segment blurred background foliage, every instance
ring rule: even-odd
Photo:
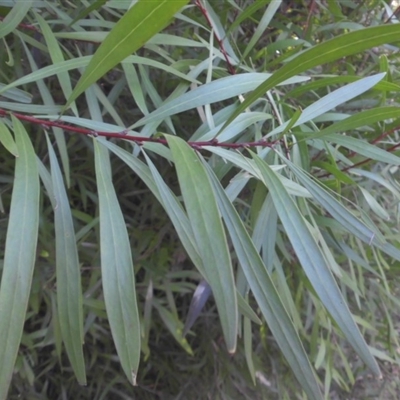
[[[182,335],[193,295],[202,278],[185,251],[170,219],[147,185],[117,156],[110,157],[113,184],[126,224],[132,251],[141,334],[141,357],[136,388],[130,385],[120,365],[107,317],[102,286],[100,260],[99,196],[96,181],[93,139],[77,133],[56,131],[28,121],[24,124],[37,156],[47,170],[51,166],[45,130],[58,154],[65,180],[80,262],[83,310],[84,350],[87,386],[79,385],[64,349],[57,311],[57,297],[54,206],[46,188],[42,188],[39,205],[39,232],[34,273],[22,338],[9,391],[8,399],[285,399],[306,398],[252,296],[245,290],[246,298],[261,324],[240,317],[238,346],[234,356],[227,351],[217,308],[211,296],[186,337]],[[82,121],[95,120],[109,124],[108,132],[118,132],[158,109],[169,96],[185,92],[188,85],[177,73],[187,75],[205,61],[205,66],[195,78],[204,83],[244,72],[275,72],[301,52],[338,36],[368,27],[398,24],[396,1],[368,0],[207,1],[190,2],[162,33],[170,36],[156,36],[136,52],[141,61],[119,64],[109,71],[62,115],[61,121],[97,131]],[[231,187],[235,207],[251,235],[257,230],[276,238],[273,266],[269,269],[318,377],[322,393],[328,399],[360,398],[399,399],[399,261],[343,230],[318,203],[305,202],[306,197],[297,197],[297,205],[317,238],[320,233],[333,258],[328,260],[344,297],[381,370],[382,378],[374,378],[324,307],[299,262],[281,224],[266,228],[260,221],[268,191],[258,178],[250,180],[240,189],[228,185],[245,177],[231,163],[202,150],[224,188]],[[306,82],[299,81],[275,89],[255,103],[252,109],[272,116],[250,125],[229,143],[255,142],[287,121],[294,123],[270,139],[279,140],[280,152],[302,167],[369,226],[377,226],[382,236],[399,251],[399,167],[380,158],[373,160],[351,148],[307,142],[309,136],[362,111],[390,105],[398,108],[399,82],[398,47],[393,44],[380,46],[313,67]],[[2,39],[0,79],[3,87],[41,68],[95,53],[105,33],[114,28],[132,1],[33,1],[20,22]],[[83,65],[67,71],[35,78],[17,87],[22,92],[2,92],[0,109],[46,119],[59,114],[70,93],[67,82],[74,88],[83,72]],[[189,141],[198,139],[210,129],[211,114],[220,125],[234,110],[232,98],[166,117],[160,127],[145,125],[140,135],[157,138],[168,132]],[[310,120],[307,126],[294,126],[302,110],[346,84],[384,71],[386,86],[378,86]],[[399,117],[391,117],[340,131],[397,155]],[[16,159],[2,146],[0,150],[0,240],[3,258]],[[181,199],[181,189],[170,155],[151,143],[144,149],[169,188]],[[138,145],[122,140],[110,140],[147,163]],[[2,19],[6,18],[14,2],[0,1]],[[260,240],[262,260],[268,260],[268,244]],[[49,28],[59,50],[45,38],[44,29]],[[228,240],[235,272],[239,262]],[[299,185],[294,173],[286,169],[285,176]],[[268,155],[270,164],[278,164],[278,159]],[[163,69],[151,62],[163,63]],[[260,154],[261,146],[252,149]]]

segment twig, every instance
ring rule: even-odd
[[[28,122],[46,128],[56,127],[68,132],[97,137],[97,136],[120,139],[134,142],[140,145],[146,142],[157,143],[167,145],[167,140],[160,138],[153,138],[138,136],[127,135],[127,131],[123,130],[119,132],[114,132],[96,131],[89,129],[77,127],[72,125],[56,121],[42,119],[19,113],[14,113],[0,108],[0,117],[5,117],[12,115],[19,120]],[[199,142],[187,141],[189,146],[196,150],[200,150],[206,146],[233,149],[240,149],[258,147],[265,147],[274,148],[277,143],[281,143],[282,139],[271,141],[267,141],[263,139],[256,141],[237,143],[222,143],[217,141],[219,140],[215,138],[211,140]],[[372,160],[370,157],[351,166],[347,166],[341,169],[342,173],[350,169],[364,164]],[[389,130],[370,143],[375,143],[380,140],[399,129],[399,127]],[[400,148],[400,142],[387,149],[388,153]],[[328,172],[317,177],[319,180],[332,174]],[[354,152],[350,156],[357,155]]]
[[[167,141],[161,138],[153,138],[138,136],[127,135],[126,129],[120,132],[112,132],[96,131],[89,129],[77,127],[75,126],[57,121],[46,120],[19,113],[12,113],[6,110],[0,109],[0,117],[5,117],[12,115],[19,120],[24,121],[47,128],[55,127],[63,129],[65,131],[85,135],[97,137],[97,136],[120,139],[134,142],[138,144],[142,144],[146,142],[158,143],[166,145]],[[216,138],[209,141],[198,142],[188,141],[188,145],[197,150],[199,150],[207,146],[237,149],[260,146],[261,147],[268,147],[273,148],[278,141],[268,142],[264,139],[258,140],[258,141],[238,143],[220,143]]]
[[[214,29],[214,35],[219,45],[221,51],[224,56],[225,59],[227,64],[228,70],[231,75],[235,75],[236,73],[235,69],[234,68],[230,62],[229,59],[228,55],[223,43],[223,39],[219,38],[217,34]],[[202,5],[200,0],[195,0],[195,4],[200,10],[206,19],[209,25],[212,27],[212,23],[205,7]]]

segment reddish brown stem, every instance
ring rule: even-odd
[[[225,60],[227,64],[228,70],[231,75],[235,75],[236,73],[235,69],[234,68],[230,62],[229,59],[228,55],[226,51],[223,43],[223,39],[218,37],[217,33],[214,30],[214,35],[219,45],[221,51],[224,56]],[[200,0],[195,0],[195,4],[200,10],[207,21],[210,27],[212,27],[212,24],[207,11],[203,5],[202,5]]]
[[[57,127],[66,131],[85,135],[98,136],[113,138],[117,138],[141,144],[145,142],[150,142],[154,143],[167,144],[167,140],[160,138],[153,138],[127,135],[126,131],[116,132],[112,132],[96,131],[71,125],[57,121],[46,120],[19,113],[12,113],[6,110],[0,109],[0,117],[5,117],[12,114],[17,119],[39,125],[45,128]],[[200,149],[206,146],[218,147],[236,149],[246,148],[259,146],[262,147],[268,147],[273,148],[277,141],[273,142],[268,142],[262,139],[257,141],[238,143],[219,143],[217,139],[212,139],[214,140],[199,142],[187,142],[193,149]]]
[[[158,143],[166,145],[167,141],[161,138],[153,138],[127,135],[126,131],[116,132],[112,132],[96,131],[71,125],[57,121],[46,120],[19,113],[12,113],[6,110],[0,109],[0,117],[6,117],[12,114],[17,119],[47,128],[57,127],[66,131],[79,134],[94,136],[99,136],[111,138],[116,138],[134,142],[140,145],[146,142]],[[263,139],[257,141],[238,143],[220,143],[217,139],[213,139],[209,141],[194,142],[190,141],[186,143],[194,149],[199,150],[207,146],[234,149],[240,149],[258,147],[256,146],[273,148],[280,140],[269,142]],[[348,171],[349,169],[357,167],[372,160],[368,158],[351,166],[347,166],[341,169],[342,172]],[[375,143],[397,130],[399,129],[399,126],[383,134],[378,138],[370,143]],[[399,148],[400,148],[400,143],[399,143],[387,149],[388,152],[392,152]],[[326,173],[318,176],[318,179],[324,178],[330,175],[330,173]],[[355,156],[355,153],[350,155],[351,156]]]

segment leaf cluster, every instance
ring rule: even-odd
[[[33,0],[21,2],[0,1],[4,17],[0,29],[4,46],[0,54],[0,108],[1,212],[0,361],[0,399],[11,398],[159,398],[334,398],[334,393],[358,392],[357,382],[367,371],[389,380],[391,368],[399,363],[396,316],[400,254],[398,223],[399,198],[399,78],[397,57],[400,28],[388,2],[327,1],[325,6],[316,2],[167,0],[109,1],[54,3]]]

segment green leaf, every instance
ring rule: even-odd
[[[56,65],[61,62],[65,61],[64,57],[57,40],[54,35],[53,31],[50,27],[48,23],[42,18],[40,14],[35,13],[35,17],[40,26],[43,35],[52,61],[52,65]],[[70,77],[67,71],[62,71],[57,74],[58,79],[64,95],[67,100],[72,93],[72,87]],[[75,103],[73,103],[71,108],[76,116],[80,115],[79,114]]]
[[[68,356],[76,376],[80,384],[85,385],[86,381],[85,365],[82,347],[83,339],[83,314],[80,269],[74,229],[70,206],[58,162],[52,146],[46,135],[50,159],[53,193],[56,203],[54,210],[55,218],[56,252],[57,301],[60,327],[62,336]]]
[[[29,104],[21,104],[10,102],[6,102],[0,101],[0,108],[7,110],[26,113],[39,114],[56,114],[60,112],[61,108],[60,106],[43,105]]]
[[[378,202],[373,195],[367,191],[367,190],[360,186],[359,187],[359,188],[371,210],[372,211],[381,219],[389,221],[390,217],[388,213]]]
[[[157,199],[162,205],[162,203],[159,191],[155,183],[151,173],[149,167],[146,165],[135,156],[113,143],[103,138],[99,137],[98,136],[97,140],[111,151],[130,167],[146,185],[150,189]]]
[[[310,399],[321,399],[322,395],[319,389],[318,383],[298,334],[284,306],[275,286],[252,241],[239,215],[228,198],[219,181],[209,166],[204,163],[209,176],[222,214],[242,269],[259,307],[280,348],[297,378]]]
[[[241,153],[234,152],[220,147],[212,146],[204,146],[203,149],[211,152],[219,156],[223,159],[232,163],[245,171],[249,172],[252,175],[257,175],[258,168],[254,163],[254,161],[246,157]],[[304,197],[310,197],[310,193],[301,186],[295,182],[279,174],[278,177],[284,185],[288,192],[292,195]],[[281,169],[283,166],[272,166],[271,169]]]
[[[338,182],[340,182],[351,185],[355,183],[353,179],[351,179],[347,173],[343,172],[338,168],[336,164],[332,164],[328,162],[320,161],[314,161],[312,166],[320,168],[328,172],[337,179]]]
[[[278,10],[281,6],[281,2],[273,2],[272,0],[269,4],[264,14],[258,24],[252,37],[247,45],[242,57],[246,58],[250,52],[254,47],[264,33],[272,19],[274,15]]]
[[[294,126],[298,126],[310,120],[314,119],[328,111],[360,95],[373,87],[384,78],[385,74],[383,72],[375,75],[369,76],[355,82],[353,82],[332,92],[318,100],[306,108]]]
[[[245,73],[226,77],[207,83],[176,98],[165,103],[160,107],[134,124],[133,127],[141,126],[151,121],[160,121],[169,116],[201,106],[225,100],[253,90],[255,88],[271,74],[264,73]],[[292,84],[310,79],[307,77],[294,77],[290,80],[286,81],[281,84]]]
[[[50,173],[44,165],[42,161],[41,161],[39,157],[37,157],[38,170],[40,178],[47,192],[47,194],[53,208],[53,210],[56,206],[56,201],[53,195],[54,191],[53,189],[52,178]]]
[[[98,141],[108,148],[130,167],[135,174],[143,181],[164,208],[173,224],[182,244],[195,265],[203,276],[206,277],[206,273],[203,266],[202,261],[199,255],[191,226],[189,220],[180,203],[171,190],[163,180],[148,156],[143,152],[147,161],[149,166],[147,166],[135,156],[103,138],[97,138]]]
[[[365,126],[371,125],[377,122],[392,119],[400,118],[400,111],[399,107],[392,107],[380,107],[359,112],[331,125],[316,133],[304,132],[294,132],[295,135],[302,138],[305,137],[313,139],[320,138],[328,134],[347,131]]]
[[[66,184],[67,182],[67,187],[70,187],[70,166],[69,159],[65,137],[65,134],[61,128],[56,127],[52,127],[52,130],[56,139],[58,149],[60,154],[61,160],[65,174]],[[41,79],[36,81],[36,85],[37,85],[44,104],[54,106],[55,103],[51,94],[51,91],[47,85],[44,80]],[[34,59],[30,51],[24,43],[24,48],[31,67],[35,73],[38,69]]]
[[[319,44],[303,52],[278,69],[272,76],[261,84],[250,94],[246,98],[231,115],[221,130],[225,129],[234,119],[254,102],[268,91],[286,79],[315,67],[322,65],[353,54],[359,53],[367,49],[385,44],[399,41],[400,33],[400,26],[396,24],[361,29],[357,31],[344,34]]]
[[[296,127],[297,122],[302,115],[302,113],[300,109],[297,109],[293,114],[293,115],[290,120],[283,124],[280,128],[282,127],[283,129],[280,136],[281,137],[291,130],[295,125]],[[219,136],[222,136],[225,132],[227,129]],[[237,118],[238,118],[241,116],[239,115]]]
[[[290,98],[298,97],[302,94],[307,93],[320,88],[326,88],[332,85],[337,85],[335,84],[354,82],[364,78],[350,75],[341,75],[327,78],[323,78],[314,80],[309,83],[303,85],[295,88],[286,95],[285,94],[285,99]],[[375,90],[386,91],[400,91],[400,86],[394,83],[383,80],[376,84],[374,88]]]
[[[314,182],[312,178],[290,161],[282,156],[280,156],[296,176],[297,178],[312,195],[315,200],[335,219],[349,232],[357,237],[364,242],[368,244],[379,242],[375,237],[376,233],[368,227],[351,212],[332,196],[327,189]]]
[[[387,164],[400,165],[400,157],[399,157],[365,141],[351,137],[338,134],[328,134],[323,136],[322,140],[326,141],[330,141],[334,143],[338,144],[366,157],[375,160],[380,161]]]
[[[252,326],[251,322],[248,318],[244,318],[243,323],[243,335],[244,349],[246,361],[251,378],[255,387],[256,383],[256,371],[254,367],[253,359],[252,340],[253,339]]]
[[[101,266],[104,297],[107,313],[114,341],[122,367],[129,381],[135,386],[140,356],[140,338],[141,332],[136,297],[134,271],[133,267],[131,249],[126,226],[114,189],[111,177],[111,170],[108,151],[98,141],[94,139],[96,178],[98,187],[99,203],[100,229]]]
[[[270,192],[279,217],[285,229],[286,233],[303,268],[314,289],[324,305],[360,357],[377,376],[381,376],[380,370],[376,361],[371,354],[352,316],[345,300],[342,295],[323,254],[317,244],[298,208],[284,187],[274,171],[263,160],[253,153],[251,154],[260,171],[260,178],[264,183]]]
[[[373,75],[351,83],[332,92],[316,101],[305,109],[301,114],[297,121],[292,125],[295,127],[305,123],[322,115],[328,111],[365,92],[375,86],[378,82],[382,80],[385,74],[381,73],[379,74]],[[270,137],[278,133],[287,131],[290,121],[288,121],[270,132],[266,137]]]
[[[150,159],[145,152],[143,152],[154,180],[156,187],[156,191],[149,186],[148,186],[156,196],[167,213],[183,246],[196,267],[206,280],[207,278],[207,272],[203,265],[202,259],[200,257],[192,228],[189,220],[179,201],[165,182]]]
[[[21,90],[17,89],[11,90],[13,88],[43,79],[50,76],[63,74],[70,70],[86,67],[90,62],[92,56],[82,56],[75,59],[60,61],[56,63],[31,72],[12,82],[7,85],[0,84],[0,93],[4,96],[20,102],[29,103],[31,102],[31,96]],[[152,59],[132,55],[126,58],[125,57],[123,64],[133,64],[146,65],[158,68],[185,80],[195,83],[199,83],[199,81],[191,77],[180,72],[174,68]]]
[[[0,22],[0,38],[2,38],[13,31],[21,22],[29,10],[32,6],[33,0],[26,0],[22,1],[16,1],[13,6],[11,10],[4,19],[4,20]]]
[[[253,322],[258,325],[262,325],[262,321],[261,320],[253,310],[249,304],[248,300],[247,300],[241,295],[239,291],[237,291],[237,295],[239,308],[240,313],[249,320]]]
[[[173,156],[185,205],[203,264],[206,271],[206,278],[212,289],[219,313],[226,342],[229,352],[234,353],[236,348],[238,322],[238,307],[232,267],[225,232],[223,227],[214,192],[206,172],[194,150],[180,138],[166,135],[167,140]]]
[[[0,399],[6,399],[9,386],[12,376],[22,335],[30,292],[35,261],[39,220],[39,178],[35,153],[30,140],[21,122],[12,116],[17,150],[19,155],[16,159],[15,175],[7,233],[3,268],[0,292]]]
[[[9,99],[17,102],[24,103],[28,104],[32,102],[33,95],[22,90],[18,89],[9,89],[11,90],[2,91],[2,96]],[[0,89],[2,89],[6,87],[6,85],[1,83],[0,84]]]
[[[377,182],[380,185],[387,189],[392,193],[393,193],[397,200],[400,200],[400,190],[396,188],[394,184],[393,184],[386,178],[385,174],[381,174],[379,171],[375,172],[371,172],[365,169],[351,168],[349,172],[356,175],[356,176],[360,176],[360,175],[369,180]]]
[[[243,10],[239,13],[238,12],[237,16],[233,22],[233,23],[229,24],[229,27],[226,33],[228,35],[235,29],[246,19],[251,17],[255,12],[261,8],[265,7],[270,1],[271,0],[258,0],[258,1],[251,3]]]
[[[192,356],[194,355],[193,351],[190,346],[186,339],[183,335],[183,330],[184,326],[182,322],[177,317],[177,316],[172,313],[162,306],[160,304],[158,301],[154,300],[153,303],[165,325],[175,339],[180,345],[188,354]]]
[[[237,117],[234,124],[227,128],[222,134],[218,136],[218,142],[220,143],[229,141],[235,139],[240,134],[246,130],[250,126],[258,122],[267,120],[268,119],[273,119],[272,115],[270,114],[259,112],[246,112]],[[222,124],[208,130],[204,135],[197,135],[194,141],[205,141],[212,140],[217,135]]]
[[[69,24],[70,27],[78,21],[83,20],[93,11],[95,11],[101,8],[107,1],[108,0],[95,0],[90,6],[83,9]]]
[[[188,0],[176,0],[172,1],[166,0],[139,0],[118,22],[96,52],[67,102],[65,109],[83,92],[93,83],[95,82],[120,62],[144,45],[151,37],[167,26],[172,17],[185,5],[190,1]]]
[[[16,157],[18,157],[18,150],[14,140],[8,128],[4,123],[4,122],[0,120],[0,143],[12,154]]]
[[[72,69],[76,69],[84,67],[90,62],[91,56],[83,56],[78,58],[64,61],[44,67],[40,69],[27,74],[5,86],[0,86],[0,93],[5,92],[14,87],[37,81],[48,77],[68,71]]]
[[[101,138],[96,139],[106,146],[126,163],[143,181],[152,192],[161,204],[167,213],[180,239],[183,246],[196,267],[205,279],[208,276],[198,252],[190,222],[179,201],[164,181],[152,162],[145,152],[143,152],[149,167],[145,165],[136,157],[112,143]],[[239,310],[245,315],[256,323],[260,322],[257,316],[237,293]],[[153,176],[153,180],[150,174],[149,169]]]
[[[163,180],[160,174],[155,167],[151,160],[143,150],[143,152],[158,189],[158,192],[154,193],[167,213],[180,239],[182,244],[189,256],[204,278],[206,278],[207,274],[197,249],[193,232],[188,218],[176,197],[171,190]],[[239,293],[237,292],[239,311],[244,315],[257,324],[261,324],[261,321]]]

